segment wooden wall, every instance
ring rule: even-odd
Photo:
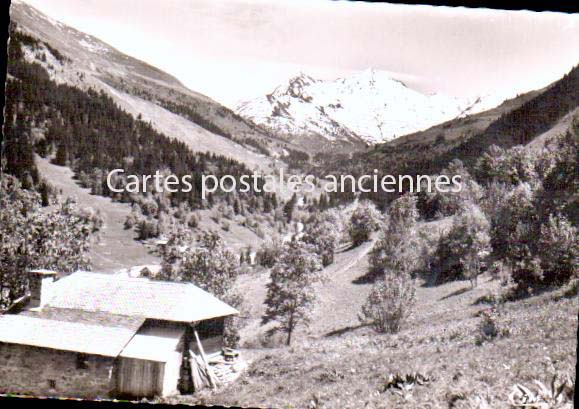
[[[118,357],[117,380],[117,395],[140,398],[144,397],[163,396],[164,377],[165,363],[130,358]]]

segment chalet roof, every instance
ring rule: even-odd
[[[20,312],[20,315],[35,318],[39,318],[58,321],[74,322],[83,324],[125,328],[136,332],[142,325],[145,321],[144,317],[118,315],[109,313],[68,309],[49,307],[44,307],[41,309],[36,308],[32,309],[26,309]]]
[[[185,327],[150,327],[141,329],[130,341],[125,347],[120,355],[121,357],[162,362],[166,362],[174,357],[175,354],[178,354],[178,346],[185,332]]]
[[[76,322],[59,321],[22,315],[0,315],[0,342],[25,345],[97,355],[116,357],[135,334],[136,330],[122,327],[110,327],[99,325],[92,325]]]
[[[102,274],[89,272],[77,272],[52,283],[50,290],[51,295],[44,306],[65,309],[73,309],[129,316],[135,316],[177,322],[193,322],[213,318],[237,314],[238,311],[207,292],[192,284],[186,283],[175,283],[151,280],[144,278],[134,278],[117,275]]]

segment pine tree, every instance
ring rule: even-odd
[[[411,274],[418,262],[418,244],[416,239],[415,228],[418,217],[418,212],[416,206],[416,197],[408,194],[406,194],[393,202],[388,211],[385,226],[381,233],[380,238],[373,248],[370,254],[370,269],[373,274],[383,275],[384,274],[407,275]]]
[[[58,145],[55,158],[54,161],[55,164],[61,166],[66,166],[67,164],[67,151],[66,146],[64,142],[62,142],[58,144]]]
[[[297,201],[297,197],[295,193],[294,193],[289,201],[284,205],[283,209],[283,213],[287,223],[290,223],[292,220],[294,208],[296,204]]]

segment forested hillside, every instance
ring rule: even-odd
[[[158,132],[151,125],[124,112],[106,94],[90,89],[86,91],[64,84],[58,84],[51,80],[44,68],[37,64],[27,62],[23,57],[22,46],[36,48],[40,46],[39,40],[20,32],[12,26],[9,52],[8,79],[6,89],[6,113],[4,154],[5,160],[4,171],[20,178],[26,186],[38,185],[41,179],[34,165],[34,153],[51,158],[58,165],[71,167],[82,185],[90,187],[95,194],[114,196],[106,185],[106,178],[109,171],[120,167],[125,169],[126,174],[151,175],[157,170],[167,171],[180,177],[187,174],[192,174],[193,191],[188,193],[179,192],[150,195],[118,195],[113,198],[131,203],[141,201],[141,207],[147,207],[144,201],[156,202],[155,207],[177,206],[183,204],[192,209],[210,207],[220,201],[235,202],[253,211],[274,210],[278,202],[273,194],[251,192],[217,197],[210,195],[205,203],[201,199],[200,179],[202,174],[210,173],[218,177],[226,174],[236,176],[253,173],[246,166],[229,158],[209,153],[194,153],[183,143]],[[119,187],[126,184],[126,180],[120,177],[113,182]],[[157,216],[156,212],[145,212],[145,216]]]
[[[264,156],[285,156],[284,149],[295,149],[292,144],[284,142],[248,121],[236,115],[233,111],[204,95],[187,88],[175,77],[145,62],[124,54],[101,40],[52,19],[27,4],[17,2],[12,5],[10,10],[11,20],[18,23],[20,30],[35,37],[54,55],[60,55],[70,63],[63,65],[64,60],[53,61],[48,55],[48,60],[39,61],[48,71],[52,78],[81,88],[92,87],[102,89],[115,99],[117,92],[157,107],[161,107],[186,119],[193,124],[207,131],[200,134],[207,140],[204,145],[196,144],[195,150],[207,151],[206,147],[213,151],[245,163],[251,163]],[[241,152],[235,152],[231,149],[236,149]],[[168,133],[162,129],[161,133]]]
[[[479,114],[453,120],[436,126],[428,130],[407,136],[391,142],[375,146],[363,152],[356,152],[351,155],[318,155],[312,163],[312,171],[320,174],[331,173],[346,173],[357,175],[368,173],[375,169],[382,175],[428,175],[439,174],[453,159],[459,159],[471,171],[479,157],[493,145],[506,149],[519,145],[526,145],[540,135],[554,127],[560,120],[579,106],[579,66],[577,66],[561,79],[542,90],[530,92],[507,101],[497,108]],[[374,201],[383,208],[399,195],[380,192],[363,193],[363,196]]]
[[[441,158],[442,163],[446,159],[459,158],[468,165],[473,165],[480,155],[480,152],[485,150],[493,144],[507,149],[517,145],[525,145],[542,133],[554,126],[556,122],[579,105],[579,66],[576,66],[564,77],[550,86],[546,90],[517,108],[504,114],[490,125],[487,129],[448,152],[446,156]]]

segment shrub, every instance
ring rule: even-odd
[[[199,225],[199,218],[194,214],[192,214],[188,220],[188,222],[187,223],[190,228],[197,228]]]
[[[364,242],[369,240],[371,233],[377,230],[380,224],[380,214],[373,205],[366,201],[365,201],[358,204],[350,219],[349,231],[350,237],[354,246],[360,245]]]
[[[334,211],[326,211],[316,216],[307,225],[302,240],[307,243],[313,245],[316,253],[321,257],[323,266],[326,266],[333,263],[335,250],[340,236],[340,221]]]
[[[143,215],[148,216],[156,216],[159,210],[158,204],[154,201],[150,199],[144,199],[140,205],[141,211]]]
[[[261,227],[258,227],[255,232],[255,233],[260,239],[264,239],[266,235],[264,231]]]
[[[517,261],[512,264],[512,276],[515,286],[512,296],[517,297],[531,295],[536,288],[543,286],[543,275],[540,258],[536,256],[530,255],[518,261]]]
[[[440,238],[434,258],[433,267],[434,272],[433,279],[433,284],[439,281],[446,281],[457,278],[462,275],[470,279],[472,286],[476,285],[476,278],[480,271],[481,260],[490,249],[489,223],[482,211],[476,205],[470,204],[463,208],[462,212],[455,219],[449,233]]]
[[[500,260],[495,260],[491,265],[489,269],[490,274],[492,278],[499,281],[499,283],[502,287],[506,287],[512,284],[512,272],[510,268],[504,262]]]
[[[415,196],[407,194],[392,202],[388,210],[388,230],[394,233],[409,233],[415,226],[419,217],[419,213],[417,209],[417,200]]]
[[[135,213],[134,212],[130,212],[132,213],[128,214],[125,220],[124,225],[124,229],[129,230],[133,228],[137,222],[137,217]]]
[[[139,222],[137,227],[138,233],[138,240],[146,240],[150,238],[158,237],[160,233],[159,228],[157,221],[151,218],[143,219]]]
[[[418,212],[416,206],[416,198],[410,195],[406,195],[393,202],[388,211],[385,225],[380,238],[371,251],[369,260],[371,273],[376,274],[390,273],[395,274],[409,274],[414,271],[419,261],[418,241],[416,240],[415,227],[418,216]]]
[[[148,267],[144,267],[140,272],[140,277],[146,278],[150,278],[154,276],[154,275]]]
[[[532,152],[521,145],[516,146],[506,151],[499,147],[492,145],[487,152],[482,155],[475,167],[475,173],[478,179],[484,183],[499,182],[514,185],[525,183],[535,184],[539,178],[535,166],[535,158]]]
[[[497,257],[513,264],[527,258],[529,254],[533,254],[533,247],[535,244],[535,239],[538,235],[537,229],[537,213],[535,207],[535,193],[529,184],[524,183],[517,186],[509,193],[495,213],[491,215],[491,241],[494,252]]]
[[[359,318],[361,322],[373,326],[376,331],[382,333],[390,332],[395,333],[399,331],[404,321],[410,317],[415,301],[415,284],[413,279],[407,274],[386,274],[384,279],[375,284],[371,290],[366,302],[362,308],[362,313]]]
[[[571,279],[577,277],[578,273],[577,269],[579,250],[579,243],[577,237],[577,229],[568,222],[564,217],[551,215],[548,220],[541,228],[541,234],[538,247],[541,260],[541,266],[543,270],[543,281],[547,284],[565,284]]]
[[[483,189],[471,176],[460,160],[454,159],[446,168],[441,171],[441,175],[445,175],[451,179],[455,176],[460,175],[461,179],[461,189],[457,193],[455,187],[451,186],[448,192],[441,192],[435,189],[430,192],[427,192],[420,195],[422,199],[420,205],[421,213],[428,219],[450,216],[459,213],[466,203],[473,203],[478,204],[483,195]]]
[[[511,190],[510,186],[503,183],[494,182],[485,187],[484,195],[481,201],[480,207],[491,221],[491,222],[495,219],[505,202],[509,197]]]
[[[554,140],[551,147],[552,166],[547,169],[543,182],[543,193],[544,201],[543,206],[549,209],[549,213],[561,213],[566,214],[575,226],[579,221],[578,201],[576,194],[579,188],[579,172],[577,172],[577,158],[579,154],[579,116],[576,115],[570,131]]]
[[[269,268],[273,267],[281,255],[283,250],[283,245],[282,241],[278,238],[274,237],[270,241],[263,243],[263,244],[256,254],[256,263],[264,267]]]
[[[238,348],[241,339],[240,332],[244,325],[243,319],[238,315],[226,317],[224,323],[224,332],[223,336],[224,346],[230,348]],[[243,311],[243,297],[232,291],[230,291],[225,295],[224,300],[231,305],[234,305],[242,314],[247,311]]]
[[[479,334],[481,338],[485,340],[493,339],[499,335],[499,331],[497,322],[496,317],[496,311],[492,308],[482,312],[481,321],[479,324]]]
[[[478,181],[485,182],[498,181],[502,179],[501,171],[503,166],[505,153],[506,150],[496,145],[491,145],[487,150],[477,161],[474,168],[474,173]]]
[[[486,341],[490,341],[498,337],[504,337],[509,336],[510,332],[505,323],[501,323],[499,319],[499,314],[496,308],[492,307],[480,312],[481,320],[478,326],[478,333],[475,339],[476,344],[479,345]]]

